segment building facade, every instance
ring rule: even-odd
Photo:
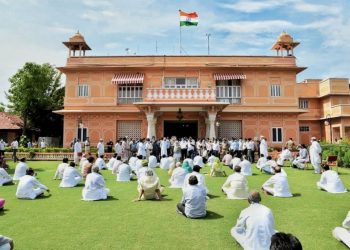
[[[252,138],[264,135],[272,147],[281,147],[291,137],[298,143],[308,143],[311,136],[327,140],[350,137],[350,95],[348,79],[306,80],[298,84],[295,76],[307,68],[297,66],[293,51],[298,44],[284,31],[273,46],[277,52],[277,56],[110,56],[85,56],[85,50],[91,50],[80,33],[76,34],[64,43],[69,49],[69,53],[66,65],[58,69],[66,75],[64,109],[55,112],[64,115],[64,145],[68,146],[74,138],[84,139],[88,136],[92,144],[97,143],[100,138],[115,140],[122,137],[137,138],[160,138],[164,136],[191,136],[195,138]]]

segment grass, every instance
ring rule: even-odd
[[[155,249],[241,249],[230,235],[230,230],[235,224],[241,210],[248,206],[247,200],[227,200],[221,191],[221,185],[225,182],[225,177],[206,177],[206,181],[212,197],[206,204],[210,214],[204,219],[188,219],[176,213],[175,208],[182,195],[181,190],[165,188],[165,201],[160,202],[154,201],[132,202],[137,196],[136,181],[129,183],[117,183],[114,176],[108,171],[102,172],[110,189],[112,198],[106,201],[88,202],[81,201],[82,185],[74,188],[58,188],[59,181],[52,179],[58,162],[29,162],[29,166],[36,169],[40,181],[51,189],[52,196],[35,200],[19,200],[15,198],[16,185],[0,187],[0,197],[6,199],[5,211],[0,214],[0,233],[15,239],[15,249]],[[344,245],[333,238],[330,231],[335,227],[340,226],[349,209],[350,199],[350,193],[342,194],[331,194],[317,190],[316,183],[320,176],[315,174],[310,170],[300,171],[286,167],[292,192],[297,197],[289,198],[278,198],[262,195],[262,203],[272,209],[274,216],[277,230],[294,234],[299,238],[303,245],[304,249],[347,249]],[[254,169],[255,176],[248,177],[250,189],[258,189],[269,176],[262,174]],[[346,187],[350,189],[350,169],[340,169],[342,179]],[[166,172],[156,169],[163,185],[168,186],[168,177]],[[11,162],[11,174],[15,166]],[[230,169],[225,170],[231,174]],[[202,172],[208,172],[207,168]]]

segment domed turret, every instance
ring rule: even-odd
[[[78,32],[68,39],[70,40],[62,43],[69,49],[69,57],[71,56],[75,56],[75,51],[79,50],[79,56],[85,56],[85,51],[87,50],[91,50],[91,49],[87,44],[85,41],[84,36],[81,35],[78,30]],[[83,53],[83,54],[81,53],[82,51]]]
[[[287,56],[288,56],[294,55],[294,48],[298,46],[301,43],[297,42],[294,42],[293,37],[288,34],[287,32],[283,31],[279,36],[275,44],[273,45],[272,49],[277,51],[277,55],[279,55],[280,50],[281,52],[281,56],[283,56],[283,50],[286,50],[287,52]]]

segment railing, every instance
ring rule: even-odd
[[[335,116],[339,116],[350,115],[350,104],[338,104],[340,105],[335,105],[331,107],[331,112],[332,116],[337,117]]]
[[[118,97],[117,102],[121,104],[130,104],[134,102],[140,102],[143,100],[142,95],[142,86],[120,86],[118,90]]]
[[[186,100],[191,99],[199,101],[201,100],[214,101],[216,100],[216,93],[215,89],[211,88],[204,88],[182,89],[176,89],[154,88],[148,88],[146,98],[149,100]]]
[[[216,95],[216,100],[220,102],[224,102],[234,104],[241,103],[241,87],[239,86],[216,86],[216,91],[217,97]]]

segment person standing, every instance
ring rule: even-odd
[[[107,144],[107,153],[112,153],[113,146],[114,144],[111,138],[107,143],[106,146]]]
[[[90,153],[90,144],[89,137],[87,137],[84,143],[84,147],[85,153],[86,154]]]
[[[321,172],[321,157],[322,149],[320,145],[316,139],[316,137],[312,137],[311,140],[311,145],[309,151],[310,161],[314,168],[316,174],[320,174]]]
[[[0,141],[0,157],[3,156],[4,156],[5,148],[6,144],[3,140],[2,138]]]
[[[17,158],[18,142],[16,138],[15,141],[14,139],[11,143],[11,146],[13,154],[12,153],[12,158],[14,162],[17,162],[18,158]]]
[[[104,155],[105,152],[103,139],[101,138],[99,141],[98,145],[97,143],[97,148],[98,156]]]
[[[286,147],[292,152],[295,146],[295,144],[292,138],[288,138],[290,139],[286,142]]]
[[[82,155],[82,147],[79,139],[77,139],[74,145],[74,162],[75,164],[79,164],[80,158]]]
[[[168,143],[166,139],[166,138],[165,136],[161,142],[160,143],[161,155],[163,158],[163,155],[168,156],[168,150],[167,152],[168,147]]]
[[[264,136],[261,136],[260,139],[260,154],[263,154],[265,158],[266,157],[268,156],[268,147],[266,139]]]

